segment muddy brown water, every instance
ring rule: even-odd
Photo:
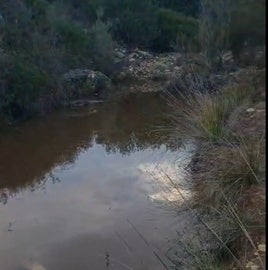
[[[69,109],[54,113],[46,118],[31,120],[8,130],[0,134],[0,270],[19,270],[26,269],[43,270],[132,269],[142,270],[155,269],[165,269],[164,264],[169,265],[166,254],[175,238],[178,220],[176,212],[163,206],[161,198],[152,200],[153,196],[159,192],[152,182],[149,173],[156,172],[159,164],[175,164],[180,154],[180,148],[174,149],[167,138],[154,131],[166,121],[163,117],[168,111],[165,100],[158,95],[150,94],[132,95],[118,100],[81,109]]]

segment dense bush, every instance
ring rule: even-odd
[[[49,75],[35,66],[31,63],[26,63],[21,59],[9,59],[8,66],[1,72],[1,77],[3,84],[1,91],[0,98],[0,111],[6,115],[6,117],[13,119],[14,118],[23,118],[27,116],[33,112],[34,104],[38,97],[45,92],[50,90],[52,87],[52,81]]]
[[[93,62],[95,69],[96,69],[108,74],[112,72],[114,61],[114,49],[116,45],[116,42],[114,41],[110,32],[111,25],[108,23],[104,23],[99,16],[99,17],[95,23],[90,30],[90,35],[92,40],[91,53]]]
[[[207,58],[208,63],[213,67],[217,67],[217,68],[221,65],[223,52],[228,49],[229,35],[230,24],[231,8],[231,0],[220,0],[216,1],[212,0],[201,0],[201,6],[199,38],[203,55]]]
[[[75,20],[75,15],[79,9],[83,13],[82,9],[89,10],[92,5],[86,5],[85,1],[82,1],[75,6],[75,1],[59,0],[58,1],[30,0],[20,1],[20,4],[16,6],[14,0],[10,1],[4,1],[0,3],[2,20],[0,36],[0,48],[3,52],[0,52],[0,113],[6,117],[11,118],[23,117],[38,111],[38,103],[41,97],[54,95],[59,85],[60,77],[70,69],[77,68],[86,68],[97,69],[103,72],[107,72],[111,68],[113,61],[112,57],[114,42],[109,31],[109,25],[103,22],[97,16],[96,10],[88,22],[94,22],[89,26],[84,18]]]
[[[199,1],[186,1],[182,0],[178,1],[152,0],[145,1],[127,0],[118,0],[108,1],[104,1],[105,14],[113,23],[112,30],[116,39],[120,40],[129,45],[143,47],[151,48],[158,51],[164,51],[172,49],[172,46],[176,41],[179,35],[179,40],[191,38],[190,44],[192,41],[192,37],[196,35],[198,30],[197,23],[192,17],[198,13]]]
[[[237,57],[244,48],[251,48],[253,51],[255,46],[260,45],[264,45],[265,41],[265,1],[243,0],[236,1],[224,0],[215,1],[211,0],[201,0],[200,28],[199,35],[203,54],[205,55],[212,66],[220,66],[221,64],[223,53],[230,49],[234,54]]]
[[[198,24],[197,20],[191,17],[180,14],[169,9],[162,9],[157,10],[157,27],[159,31],[159,35],[156,40],[154,46],[156,48],[159,50],[166,50],[176,46],[178,50],[185,50],[191,47],[197,47]]]
[[[253,1],[255,0],[239,0],[236,4],[232,12],[231,18],[230,29],[230,47],[236,56],[238,56],[240,51],[245,47],[253,47],[257,45],[263,45],[265,42],[265,1],[263,0]]]
[[[112,29],[114,35],[116,39],[120,40],[132,46],[150,47],[153,41],[157,34],[156,21],[155,12],[156,8],[151,0],[144,1],[128,0],[115,0],[111,1],[107,0],[104,4],[105,12],[106,16],[113,22]]]
[[[108,75],[114,70],[114,48],[119,42],[128,46],[149,49],[160,52],[171,50],[176,50],[180,52],[201,50],[213,62],[220,62],[222,54],[225,50],[231,49],[237,57],[242,48],[251,47],[264,43],[265,37],[265,4],[264,0],[215,1],[209,0],[147,0],[143,1],[129,0],[1,0],[0,6],[0,114],[15,116],[14,110],[31,111],[35,102],[43,95],[50,95],[50,90],[58,88],[59,78],[71,69],[92,69],[100,71]],[[99,10],[104,10],[100,15]]]

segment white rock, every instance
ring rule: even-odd
[[[255,110],[254,108],[253,108],[249,108],[245,111],[249,113],[256,111]]]
[[[30,265],[26,265],[26,269],[29,270],[47,270],[44,266],[36,262],[31,263]]]
[[[259,244],[258,246],[258,250],[264,252],[266,251],[266,245],[264,244]]]
[[[246,268],[250,268],[253,264],[254,266],[254,263],[250,261],[246,264]]]

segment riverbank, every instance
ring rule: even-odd
[[[209,66],[205,57],[198,53],[186,53],[182,54],[177,52],[161,53],[155,53],[138,49],[130,49],[126,47],[118,47],[113,50],[114,60],[112,70],[106,74],[96,69],[82,68],[69,69],[57,76],[57,83],[53,85],[46,85],[49,81],[42,77],[38,78],[37,74],[26,71],[22,67],[18,67],[19,76],[12,79],[5,79],[0,87],[0,116],[1,122],[6,122],[11,124],[18,121],[23,121],[33,116],[44,116],[60,108],[65,107],[72,106],[78,102],[80,107],[88,105],[88,100],[107,100],[111,97],[123,95],[130,93],[149,92],[160,92],[171,91],[175,88],[185,88],[192,87],[192,81],[196,79],[206,81],[204,87],[215,90],[235,80],[240,73],[244,71],[245,67],[236,64],[232,53],[228,50],[223,54],[221,66],[219,70],[212,70]],[[30,83],[34,80],[39,83],[30,87],[29,92],[33,92],[31,99],[28,102],[25,97],[20,96],[20,91],[17,84],[27,90],[27,86],[22,86],[26,83]],[[264,50],[261,48],[252,55],[251,62],[259,62],[259,65],[264,66],[263,60]],[[6,94],[15,90],[14,97],[10,98]],[[198,79],[192,76],[193,72],[198,75]],[[245,52],[244,58],[248,61],[247,56]],[[8,88],[15,88],[10,92]],[[48,90],[41,90],[48,87]]]
[[[100,102],[110,102],[110,98],[115,99],[123,95],[155,92],[168,93],[177,97],[171,101],[174,115],[173,129],[178,137],[197,139],[199,147],[190,166],[194,185],[194,202],[193,207],[202,220],[198,225],[204,226],[210,241],[207,245],[207,239],[200,238],[195,246],[189,247],[199,253],[201,244],[202,250],[206,251],[210,259],[199,258],[197,254],[188,254],[193,265],[199,261],[203,261],[202,269],[208,269],[208,264],[212,263],[220,264],[227,261],[231,261],[232,267],[239,266],[242,270],[248,265],[250,269],[261,269],[264,260],[263,253],[259,248],[265,245],[264,233],[265,225],[265,183],[264,179],[265,171],[264,161],[265,129],[265,69],[260,54],[257,54],[254,65],[236,65],[232,56],[228,51],[223,58],[222,68],[216,71],[210,69],[205,60],[200,54],[190,54],[182,55],[178,53],[154,54],[137,49],[120,53],[120,67],[109,77],[97,71],[86,69],[78,69],[69,71],[63,76],[65,88],[60,90],[56,99],[49,97],[40,100],[41,116],[61,107],[82,107],[91,106]],[[16,113],[20,113],[20,109],[15,106]],[[179,97],[179,104],[175,101]],[[94,109],[91,116],[94,118]],[[146,108],[146,102],[142,105]],[[257,60],[261,63],[256,64]],[[223,229],[222,224],[226,225]]]
[[[266,106],[265,101],[265,69],[260,69],[253,67],[244,70],[236,77],[236,81],[224,86],[218,93],[200,92],[189,92],[181,95],[184,102],[183,110],[174,97],[170,97],[170,103],[174,111],[174,131],[178,125],[177,136],[182,137],[192,138],[198,141],[198,149],[189,167],[193,184],[193,198],[190,203],[192,209],[197,211],[196,216],[199,221],[196,231],[191,234],[195,241],[186,240],[181,242],[179,248],[184,247],[189,259],[183,262],[184,266],[189,265],[195,269],[265,269],[265,203],[266,199],[265,190],[265,144],[266,140],[265,125]],[[198,228],[203,227],[202,234]],[[176,259],[181,262],[181,257]]]

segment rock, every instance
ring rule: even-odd
[[[46,268],[42,265],[36,262],[34,262],[30,264],[26,264],[25,268],[24,266],[23,269],[30,270],[44,270],[48,269]]]
[[[137,51],[136,52],[145,59],[149,59],[153,58],[153,55],[151,53],[144,51],[139,50]]]
[[[75,70],[70,70],[69,72],[64,74],[63,76],[64,80],[70,81],[73,80],[77,80],[86,78],[91,71],[92,70],[86,69],[73,69]]]
[[[262,252],[266,252],[266,245],[264,244],[259,244],[258,246],[258,250]]]
[[[138,54],[134,52],[135,53],[131,53],[128,57],[130,58],[128,59],[134,59],[134,61],[136,57],[137,59],[138,55]]]
[[[127,56],[127,52],[125,48],[116,48],[114,51],[114,59],[113,59],[115,63],[120,63],[125,61],[123,60],[125,60]]]
[[[255,109],[253,108],[250,108],[246,109],[247,114],[248,113],[251,113],[255,111]]]
[[[81,92],[85,92],[80,89],[93,92],[95,91],[102,92],[110,89],[111,87],[111,81],[109,77],[108,77],[104,74],[98,71],[94,71],[89,69],[74,69],[63,75],[63,80],[71,89],[75,91],[76,90]]]
[[[181,71],[183,69],[181,67],[175,66],[174,69],[174,71]]]
[[[124,59],[125,58],[125,54],[123,52],[119,51],[115,51],[115,57],[116,57],[120,59]]]
[[[246,268],[250,268],[255,265],[254,264],[254,263],[250,261],[248,263],[247,261]]]
[[[140,50],[136,48],[131,54],[129,54],[128,58],[131,59],[138,59],[142,60],[147,59],[152,59],[153,57],[154,56],[150,53],[145,51]]]

